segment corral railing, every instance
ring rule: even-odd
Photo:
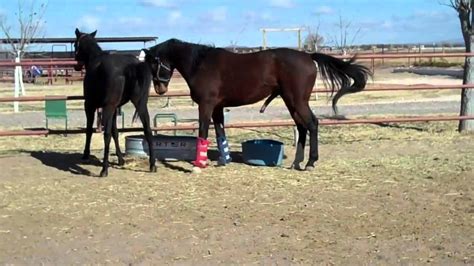
[[[375,69],[375,60],[396,59],[405,59],[428,58],[430,59],[435,58],[457,58],[469,56],[474,56],[474,53],[466,53],[452,52],[450,53],[404,53],[366,54],[358,54],[356,59],[360,60],[371,61],[370,66],[373,72]],[[10,60],[4,60],[0,61],[0,67],[12,67],[12,71],[15,66],[37,66],[46,67],[48,79],[48,83],[52,84],[55,70],[72,70],[72,68],[77,62],[71,59],[68,60],[64,59],[56,59],[52,58],[47,60],[42,60],[30,59],[25,60],[20,63],[16,63]],[[345,59],[351,58],[355,55],[332,55],[338,58]],[[175,71],[173,77],[182,77],[179,72]]]
[[[345,125],[364,124],[375,124],[398,123],[427,122],[452,121],[465,120],[473,120],[474,116],[420,116],[416,117],[383,118],[357,119],[340,120],[326,119],[322,119],[319,124],[323,126]],[[83,128],[79,129],[61,130],[31,129],[33,130],[20,130],[0,131],[0,136],[41,136],[61,134],[81,134],[87,131]],[[293,120],[280,120],[276,121],[244,122],[229,123],[225,125],[225,128],[262,128],[285,127],[289,127],[295,125]],[[175,126],[164,125],[159,127],[151,127],[152,131],[164,131],[187,130],[197,130],[199,126],[195,123],[182,123]],[[117,129],[121,132],[142,132],[144,128],[134,127],[132,128]],[[213,128],[212,124],[209,128]]]
[[[376,117],[368,119],[358,119],[342,120],[322,119],[320,125],[337,125],[360,124],[395,123],[429,121],[445,121],[474,119],[474,116],[417,116],[415,117]],[[360,54],[357,59],[366,60],[372,60],[381,59],[410,58],[461,57],[474,56],[474,53],[418,53],[414,54]],[[466,85],[406,85],[383,87],[385,86],[369,86],[364,92],[383,91],[422,90],[457,89],[470,88],[474,88],[474,84]],[[85,129],[76,129],[67,131],[38,129],[39,130],[28,130],[0,131],[0,136],[13,136],[36,135],[59,134],[68,133],[66,134],[83,133]],[[84,100],[83,96],[75,95],[77,96],[36,96],[6,97],[0,98],[0,102],[15,102],[42,101],[55,99],[62,100]],[[283,121],[272,121],[250,122],[232,123],[226,124],[226,128],[247,128],[289,126],[294,126],[293,120],[285,120]],[[64,60],[56,60],[54,61],[34,61],[18,63],[8,62],[0,62],[0,66],[14,66],[18,65],[27,66],[35,65],[48,66],[71,66],[76,64],[76,61]],[[155,131],[166,130],[196,130],[198,125],[182,123],[176,126],[163,126],[152,129]],[[171,92],[163,96],[153,95],[149,97],[184,97],[189,96],[189,91],[182,91],[180,92]],[[140,131],[140,128],[127,128],[119,130],[125,132]],[[325,93],[330,92],[329,90],[313,90],[313,93]],[[345,56],[337,56],[340,58],[351,58],[352,54]]]
[[[66,83],[73,80],[82,80],[84,72],[83,71],[79,72],[74,71],[73,66],[77,64],[77,62],[73,60],[69,59],[68,60],[62,59],[56,59],[52,58],[47,60],[35,60],[37,59],[24,60],[19,63],[14,62],[10,60],[4,60],[0,61],[0,68],[5,69],[11,68],[13,72],[15,66],[29,67],[34,66],[45,68],[42,70],[46,73],[47,79],[47,83],[52,85],[56,78],[61,75],[65,78]],[[9,79],[2,74],[2,79],[4,80]],[[23,72],[25,73],[30,69],[23,69]],[[79,73],[74,77],[73,73]],[[13,82],[13,77],[9,78]]]
[[[427,90],[448,90],[468,88],[474,88],[474,84],[468,84],[464,85],[405,85],[383,86],[369,86],[361,92],[375,92],[394,91]],[[15,101],[22,102],[29,102],[51,100],[84,100],[84,96],[80,95],[49,95],[47,96],[31,96],[9,97],[0,97],[0,102],[11,102]],[[170,92],[164,95],[159,95],[153,94],[148,97],[157,98],[180,97],[186,97],[190,96],[189,91],[178,91],[174,92]],[[311,93],[330,93],[332,90],[322,89],[314,89]]]

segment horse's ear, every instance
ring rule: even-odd
[[[77,27],[75,30],[75,33],[76,37],[80,37],[81,33],[78,29]]]
[[[97,31],[96,29],[94,32],[90,33],[90,35],[91,37],[95,38]]]

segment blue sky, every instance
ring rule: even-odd
[[[449,0],[248,0],[235,1],[229,0],[83,0],[49,0],[43,33],[44,37],[74,37],[74,28],[79,27],[83,32],[98,30],[98,36],[106,37],[119,36],[158,36],[160,42],[173,37],[184,40],[219,46],[227,46],[234,43],[240,46],[261,46],[262,37],[259,29],[263,27],[306,27],[315,31],[319,24],[319,32],[326,40],[325,44],[330,45],[339,31],[337,25],[340,16],[346,21],[351,21],[353,32],[360,29],[354,44],[383,43],[428,43],[442,41],[462,40],[457,16],[453,9],[441,4]],[[268,37],[269,46],[296,46],[296,33],[270,33]],[[17,5],[17,0],[1,0],[0,13],[11,19]],[[107,48],[126,49],[142,45],[130,44],[117,47],[109,44]],[[39,4],[43,0],[36,0]]]

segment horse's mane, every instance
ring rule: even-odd
[[[193,43],[182,41],[178,39],[173,38],[166,41],[162,43],[157,45],[156,48],[159,52],[159,53],[168,54],[168,55],[173,53],[172,48],[178,46],[185,46],[191,49],[190,58],[192,63],[191,68],[194,71],[198,67],[204,57],[211,51],[218,48],[212,45],[206,45]]]
[[[86,37],[85,35],[83,42],[85,42],[86,43],[82,45],[86,45],[93,51],[99,53],[104,53],[103,49],[100,46],[95,38],[88,35]]]

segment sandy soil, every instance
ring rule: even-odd
[[[114,166],[109,172],[109,177],[102,179],[95,177],[101,170],[97,160],[88,163],[80,162],[80,148],[75,143],[82,140],[82,136],[51,136],[46,139],[27,139],[23,149],[8,150],[4,148],[0,160],[0,264],[44,264],[48,265],[93,264],[269,264],[283,265],[296,264],[348,264],[407,265],[431,263],[439,265],[474,264],[474,170],[472,166],[474,145],[473,136],[456,134],[454,123],[420,124],[386,127],[372,126],[323,128],[321,136],[321,159],[315,172],[302,172],[286,169],[293,157],[293,148],[285,146],[287,158],[282,168],[253,167],[240,163],[239,140],[265,136],[291,142],[290,132],[279,130],[265,132],[249,131],[231,131],[230,139],[235,162],[225,167],[210,167],[199,175],[189,174],[190,164],[183,163],[160,164],[158,174],[146,173],[147,161],[129,158],[124,168]],[[3,147],[13,147],[19,138],[3,140]],[[101,158],[100,141],[94,144],[94,154]]]
[[[474,152],[473,135],[457,134],[455,123],[420,123],[407,125],[361,126],[322,128],[320,140],[321,159],[315,172],[300,172],[287,169],[293,158],[292,138],[290,129],[264,130],[228,130],[234,162],[226,167],[211,166],[199,175],[189,174],[191,166],[186,162],[160,163],[158,174],[148,173],[146,159],[127,158],[125,167],[112,166],[106,179],[97,178],[102,157],[102,136],[95,135],[93,141],[94,160],[85,163],[80,160],[84,136],[50,136],[46,138],[0,138],[0,264],[44,264],[48,265],[95,264],[176,264],[180,265],[211,264],[329,264],[346,265],[361,264],[394,265],[432,264],[443,265],[474,264]],[[250,167],[242,163],[239,142],[256,137],[272,138],[284,141],[286,157],[283,168]],[[406,93],[397,92],[396,96],[363,93],[347,97],[349,103],[400,101],[443,101],[457,99],[459,92],[444,92]],[[392,73],[391,69],[376,69],[375,84],[458,84],[460,80],[445,76],[421,76],[411,73]],[[52,94],[78,94],[61,87]],[[177,80],[175,90],[186,88]],[[30,92],[44,94],[41,88]]]

